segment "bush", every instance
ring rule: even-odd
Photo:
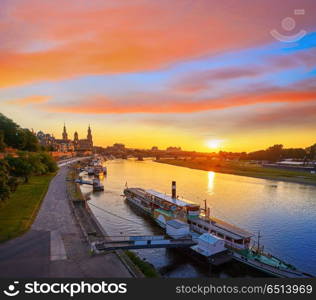
[[[44,152],[40,153],[19,152],[19,157],[6,156],[5,160],[9,166],[8,171],[9,175],[15,177],[19,177],[24,178],[24,182],[28,182],[29,177],[32,175],[42,175],[46,174],[50,172],[55,172],[57,169],[57,164],[50,155]],[[13,180],[12,182],[14,187]]]
[[[2,202],[9,198],[10,194],[10,189],[8,184],[9,178],[8,172],[9,168],[9,167],[6,161],[2,160],[0,160],[0,201]]]
[[[10,192],[16,191],[19,183],[19,178],[23,178],[25,183],[27,183],[31,175],[43,175],[57,170],[57,165],[53,158],[47,152],[37,152],[41,150],[47,150],[41,147],[36,136],[28,129],[24,129],[11,120],[0,113],[0,151],[4,151],[6,147],[11,147],[15,149],[20,150],[15,157],[9,155],[0,160],[0,201],[3,201],[10,197]]]
[[[15,177],[11,176],[10,178],[9,176],[8,182],[9,183],[7,183],[9,187],[11,192],[15,192],[16,191],[19,184],[19,181],[17,177]]]
[[[8,185],[0,178],[0,202],[4,202],[6,200],[10,197],[10,189]]]
[[[58,169],[56,161],[53,158],[53,157],[46,152],[41,152],[40,154],[42,163],[45,164],[48,169],[48,172],[54,172]]]
[[[4,150],[6,145],[5,146],[4,139],[4,133],[1,129],[0,132],[0,151],[3,151]]]
[[[8,163],[9,167],[9,175],[11,176],[24,178],[24,182],[27,183],[30,175],[32,174],[33,168],[30,162],[27,158],[28,157],[17,157],[7,156],[6,159]]]
[[[146,277],[159,277],[159,274],[152,265],[147,262],[144,261],[140,258],[133,252],[127,250],[125,252],[127,255],[135,265],[139,267],[139,268],[143,273]]]
[[[35,175],[43,175],[47,173],[48,173],[48,168],[42,161],[42,159],[40,155],[36,153],[28,154],[28,157],[26,157],[27,160],[31,166],[32,170],[31,173]]]

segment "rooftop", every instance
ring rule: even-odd
[[[214,225],[230,232],[238,235],[245,238],[253,236],[253,234],[241,228],[226,222],[220,219],[213,217],[211,217],[210,219],[213,223],[214,221]]]
[[[213,244],[220,240],[221,240],[221,239],[209,233],[206,233],[202,234],[200,237],[199,235],[199,240],[201,240],[211,244]]]
[[[174,219],[172,220],[167,221],[167,225],[169,225],[177,229],[188,227],[189,225],[179,220]]]

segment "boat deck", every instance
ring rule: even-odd
[[[211,217],[210,220],[211,222],[215,222],[215,225],[220,227],[224,229],[239,235],[243,237],[252,237],[253,235],[253,234],[241,228],[226,222],[220,219],[213,217]]]
[[[266,255],[258,254],[253,252],[253,251],[246,249],[248,250],[244,250],[240,253],[246,257],[250,259],[254,259],[267,265],[269,265],[276,268],[290,269],[294,269],[288,264],[285,264],[284,262],[273,256],[269,257]]]
[[[126,190],[133,193],[134,194],[138,196],[144,197],[144,199],[146,195],[146,191],[144,189],[140,188],[127,188]]]

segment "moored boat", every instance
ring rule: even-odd
[[[104,191],[104,186],[101,184],[99,179],[94,178],[92,182],[93,184],[92,183],[93,187],[93,191]]]
[[[100,176],[104,174],[103,166],[102,165],[98,165],[93,168],[93,172],[95,176]]]
[[[292,265],[283,261],[280,259],[270,254],[262,252],[258,252],[251,248],[247,248],[249,249],[245,249],[237,251],[233,251],[233,258],[236,260],[275,277],[288,278],[312,278],[312,275],[301,271]]]
[[[176,219],[185,222],[190,225],[190,230],[201,235],[208,233],[217,238],[223,240],[227,249],[231,251],[233,255],[233,259],[273,276],[280,277],[294,277],[298,278],[309,277],[313,277],[312,275],[305,273],[269,254],[265,253],[261,250],[256,252],[251,245],[253,234],[243,229],[219,219],[210,216],[210,211],[206,206],[202,209],[199,205],[184,199],[180,199],[176,195],[176,183],[172,181],[172,195],[167,195],[150,189],[146,190],[141,188],[127,188],[123,191],[127,201],[152,217],[160,227],[166,229],[166,225],[168,221]]]

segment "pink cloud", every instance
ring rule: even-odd
[[[288,104],[275,108],[269,108],[264,110],[258,111],[258,110],[250,114],[245,115],[242,120],[238,120],[236,126],[239,126],[243,128],[247,128],[250,126],[251,128],[268,127],[273,127],[277,126],[279,128],[283,126],[288,128],[289,127],[301,127],[308,126],[308,128],[316,126],[315,122],[316,116],[316,103],[295,103],[290,105]]]
[[[246,77],[251,78],[267,74],[271,74],[278,72],[295,68],[304,68],[308,71],[311,71],[316,65],[316,49],[311,49],[307,52],[297,52],[297,53],[285,56],[270,57],[256,65],[250,65],[239,67],[229,67],[218,69],[209,70],[197,72],[193,72],[176,80],[176,81],[171,84],[171,88],[176,92],[187,93],[195,93],[200,91],[209,89],[219,81],[226,82],[224,81]]]
[[[211,83],[217,80],[227,80],[240,78],[245,77],[254,77],[260,75],[264,71],[262,67],[257,66],[251,69],[250,68],[240,67],[221,69],[210,70],[199,72],[193,73],[177,80],[171,87],[174,91],[178,92],[191,93],[195,93],[209,88]]]
[[[218,98],[208,99],[193,100],[185,98],[160,98],[160,96],[154,95],[152,97],[148,95],[132,99],[131,98],[123,100],[109,98],[101,95],[93,96],[86,98],[71,104],[55,104],[43,105],[42,109],[53,112],[61,112],[85,114],[104,114],[147,113],[189,113],[202,111],[217,110],[263,103],[292,103],[311,102],[316,101],[316,89],[303,88],[300,90],[281,90],[277,88],[267,88],[254,92],[245,91],[244,93],[229,95]]]
[[[283,17],[297,8],[298,1],[290,0],[280,3],[273,1],[246,0],[239,2],[230,0],[214,1],[202,0],[192,1],[182,0],[166,1],[146,0],[107,1],[59,0],[54,1],[38,0],[13,0],[0,3],[0,65],[0,87],[4,87],[39,81],[60,79],[89,74],[108,74],[122,72],[130,72],[159,69],[180,61],[261,44],[273,42],[269,33],[271,28],[278,28]],[[301,25],[308,30],[314,22],[315,1],[311,0],[303,0],[298,3],[310,13],[303,17]]]
[[[10,100],[7,101],[7,103],[14,104],[21,106],[25,106],[31,104],[35,104],[44,103],[48,101],[51,97],[47,96],[35,95],[31,96],[30,96],[22,98]]]

